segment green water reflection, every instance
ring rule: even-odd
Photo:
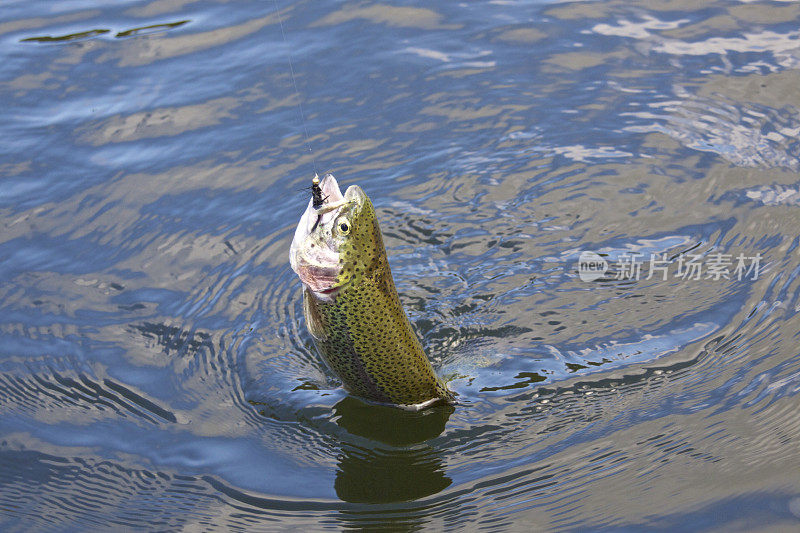
[[[442,454],[428,442],[441,434],[454,408],[447,405],[433,407],[420,412],[410,412],[390,407],[370,405],[348,396],[335,406],[338,425],[353,435],[369,439],[372,443],[345,443],[342,447],[334,486],[338,497],[345,501],[364,503],[385,503],[411,500],[435,494],[449,486],[452,482],[445,472]]]

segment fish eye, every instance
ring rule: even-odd
[[[339,222],[338,227],[339,231],[343,234],[347,234],[350,230],[350,226],[347,220],[343,220]]]

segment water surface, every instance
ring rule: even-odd
[[[354,528],[509,530],[795,529],[800,518],[798,228],[800,224],[800,5],[793,2],[525,2],[440,2],[424,8],[408,2],[5,2],[0,11],[0,321],[0,523],[6,531],[347,529]],[[343,185],[360,184],[376,206],[401,299],[435,366],[459,395],[460,405],[410,413],[368,405],[347,396],[313,350],[302,316],[300,284],[288,266],[288,249],[314,171],[334,171]],[[706,265],[730,257],[728,278],[679,276],[681,253]],[[611,265],[605,275],[589,283],[578,276],[578,257],[589,249]],[[760,269],[738,278],[733,272],[737,256],[760,257]],[[624,261],[635,253],[643,260],[639,279],[625,275]],[[650,254],[666,258],[666,271],[650,269]]]

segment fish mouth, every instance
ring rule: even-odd
[[[319,295],[327,297],[335,296],[343,285],[337,285],[336,283],[340,270],[338,262],[333,266],[322,265],[312,263],[305,256],[301,255],[298,259],[297,263],[292,265],[301,282],[312,292]]]
[[[323,290],[318,292],[318,294],[327,295],[331,295],[336,293],[339,291],[340,287],[334,287],[332,288]]]
[[[369,200],[359,186],[351,185],[343,195],[333,174],[326,174],[322,180],[314,182],[312,197],[297,226],[290,250],[290,265],[305,286],[320,299],[332,300],[347,282],[336,285],[343,268],[339,251],[340,244],[332,235],[332,227],[342,212],[358,212]]]
[[[322,202],[315,201],[319,198],[316,192],[310,201],[297,226],[290,250],[290,259],[291,267],[306,287],[321,299],[330,300],[340,291],[342,285],[337,285],[337,280],[342,269],[336,243],[330,237],[330,225],[333,224],[341,208],[348,203],[340,190],[337,182],[332,174],[327,174],[318,184]]]
[[[309,288],[314,295],[319,299],[325,301],[331,301],[336,297],[346,284],[347,283],[327,289],[319,291],[314,291]]]

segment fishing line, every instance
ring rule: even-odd
[[[312,158],[312,164],[315,176],[318,175],[315,159],[313,154],[305,119],[302,103],[302,98],[299,92],[293,67],[290,49],[287,41],[281,16],[278,7],[277,0],[273,0],[275,11],[279,24],[284,44],[287,45],[287,57],[294,89],[296,95],[298,100],[298,106],[305,138],[306,146]]]

